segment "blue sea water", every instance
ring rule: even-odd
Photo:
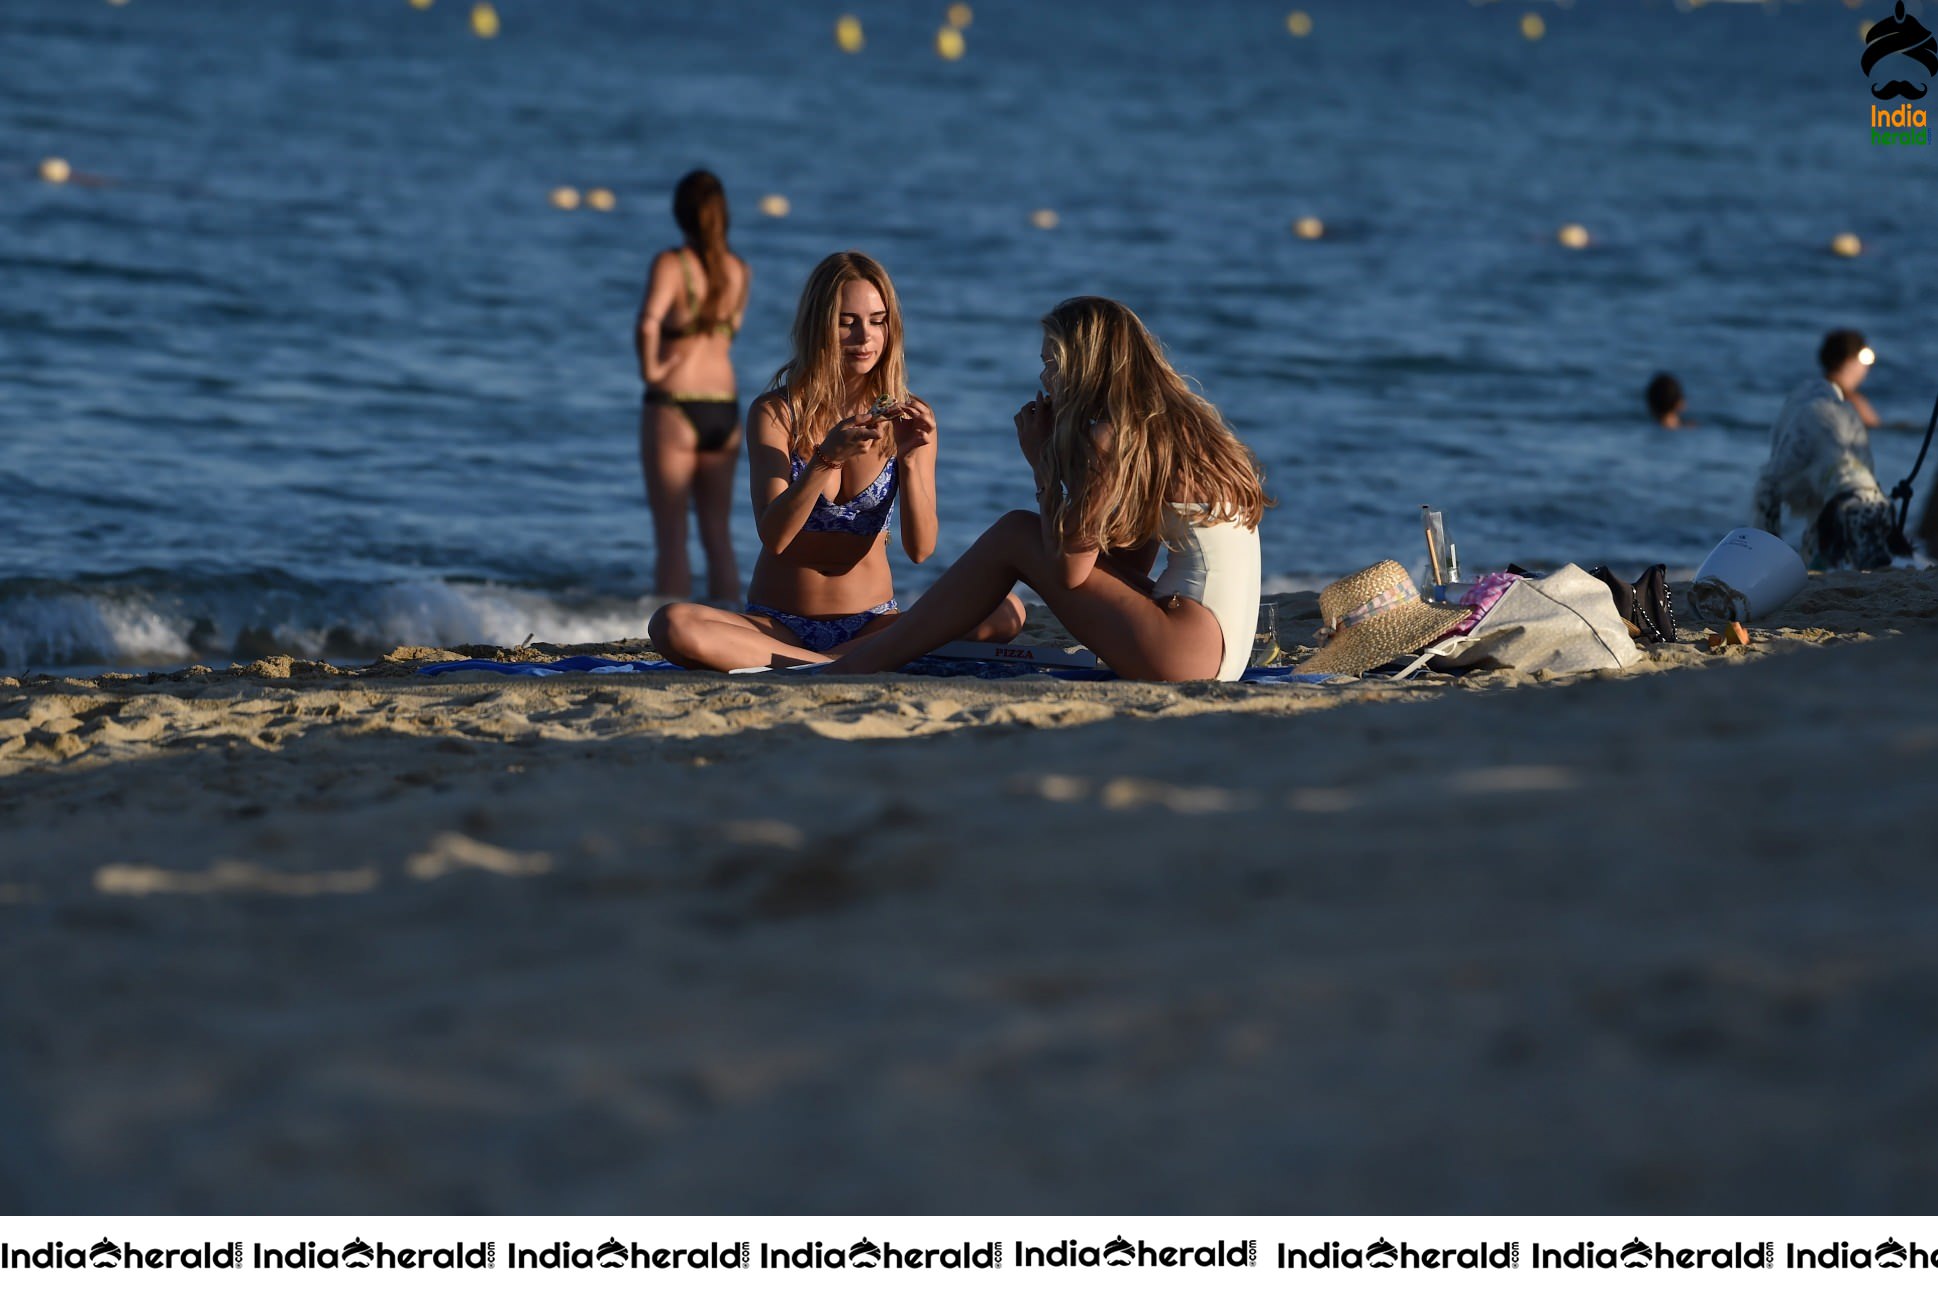
[[[502,35],[475,39],[460,0],[393,0],[4,0],[0,33],[0,660],[7,668],[154,663],[283,649],[342,657],[401,642],[592,640],[639,634],[651,551],[637,461],[633,312],[650,254],[673,240],[669,186],[695,164],[722,175],[756,288],[736,357],[748,392],[780,365],[798,284],[828,250],[859,246],[890,266],[906,307],[911,384],[941,415],[942,551],[928,567],[897,566],[904,595],[1030,491],[1009,418],[1034,389],[1039,315],[1066,294],[1109,293],[1136,307],[1261,457],[1278,504],[1263,529],[1270,585],[1308,587],[1388,555],[1419,563],[1418,504],[1445,508],[1467,568],[1574,561],[1692,566],[1744,513],[1772,414],[1831,325],[1865,328],[1882,357],[1866,391],[1897,428],[1874,439],[1886,487],[1908,468],[1938,377],[1929,301],[1938,284],[1938,152],[1871,145],[1859,28],[1882,4],[1534,4],[1302,2],[1314,21],[1309,38],[1288,35],[1285,3],[977,0],[960,62],[932,52],[945,5],[918,0],[498,1]],[[1641,386],[1664,366],[1682,377],[1699,430],[1666,435],[1641,415]],[[560,184],[613,189],[616,212],[555,211],[546,194]],[[865,23],[866,50],[843,55],[831,33],[844,10]],[[66,157],[82,181],[54,187],[35,178],[44,156]],[[1845,229],[1865,241],[1856,260],[1825,249]],[[1586,251],[1556,244],[1569,221],[1591,230]],[[786,219],[757,213],[763,193],[789,198]],[[1289,226],[1310,214],[1329,235],[1304,241]],[[1542,40],[1521,35],[1530,7],[1546,21]],[[744,515],[736,529],[748,565],[756,538]]]

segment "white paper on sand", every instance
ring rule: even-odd
[[[928,657],[958,660],[1017,663],[1045,667],[1101,669],[1103,665],[1093,651],[1077,646],[1066,647],[1019,644],[993,644],[958,641],[931,650]]]

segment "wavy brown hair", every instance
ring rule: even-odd
[[[1201,525],[1235,520],[1255,530],[1268,504],[1258,463],[1211,403],[1195,392],[1170,364],[1160,344],[1130,308],[1107,298],[1087,296],[1065,300],[1041,320],[1058,376],[1053,429],[1047,447],[1049,521],[1064,550],[1127,548],[1143,545],[1161,532],[1169,499],[1203,503],[1207,509],[1191,521]],[[1091,427],[1101,421],[1112,427],[1108,440],[1100,444]]]
[[[853,250],[831,254],[815,267],[804,286],[791,331],[792,356],[776,373],[769,388],[782,394],[787,410],[791,453],[805,459],[835,423],[854,411],[842,366],[838,323],[841,287],[854,280],[873,284],[884,302],[887,318],[883,351],[868,377],[867,399],[899,398],[907,393],[901,315],[897,296],[886,270],[871,257]],[[884,437],[884,451],[894,455],[893,437]]]
[[[717,176],[706,170],[694,170],[683,177],[674,190],[673,209],[675,220],[703,267],[707,281],[705,298],[700,302],[696,322],[709,327],[731,322],[735,308],[727,298],[731,252],[728,243],[729,212],[723,186]]]

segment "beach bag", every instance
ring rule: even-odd
[[[1605,566],[1598,566],[1588,572],[1607,586],[1618,615],[1634,629],[1635,636],[1644,643],[1673,643],[1676,639],[1676,630],[1665,565],[1657,564],[1648,569],[1632,584],[1623,581]]]
[[[1577,566],[1567,565],[1543,578],[1522,578],[1511,583],[1461,642],[1431,663],[1436,670],[1496,669],[1507,668],[1560,675],[1590,671],[1623,669],[1643,658],[1613,604],[1607,585]]]

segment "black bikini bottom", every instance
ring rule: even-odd
[[[645,404],[675,408],[680,411],[696,433],[698,450],[705,452],[716,451],[726,447],[739,427],[741,420],[737,397],[732,395],[708,396],[677,396],[662,390],[649,388],[644,395]]]

